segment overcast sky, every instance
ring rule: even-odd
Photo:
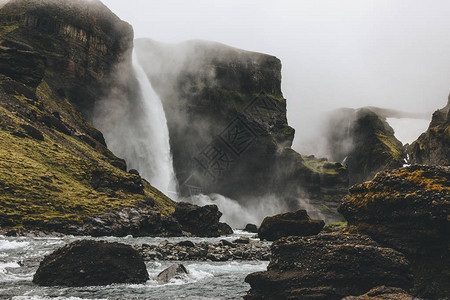
[[[312,132],[311,124],[322,111],[342,107],[378,106],[415,112],[432,111],[445,106],[450,89],[450,0],[308,0],[285,1],[239,0],[173,0],[155,1],[133,0],[101,0],[119,17],[133,25],[136,37],[146,37],[165,42],[179,42],[191,39],[211,40],[248,50],[271,54],[281,59],[283,66],[282,90],[288,101],[288,122],[297,129],[296,146],[302,142],[302,138]]]

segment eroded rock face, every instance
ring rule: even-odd
[[[272,254],[270,263],[267,271],[253,273],[247,276],[245,281],[251,285],[251,289],[243,299],[340,299],[346,296],[363,294],[374,286],[383,285],[405,288],[410,288],[413,284],[408,262],[404,255],[392,249],[381,247],[369,237],[364,235],[338,233],[340,234],[326,234],[310,237],[295,237],[281,238],[272,245]]]
[[[258,238],[273,241],[282,237],[293,236],[305,236],[316,235],[321,231],[325,224],[323,220],[312,220],[307,214],[306,210],[299,210],[295,212],[290,212],[269,217],[266,217],[261,224],[258,230]]]
[[[128,245],[117,243],[110,243],[101,241],[83,240],[74,242],[59,249],[44,258],[33,278],[33,282],[39,285],[48,286],[85,286],[108,285],[114,283],[145,283],[149,278],[145,264],[138,252]]]
[[[349,225],[353,225],[361,232],[368,234],[383,245],[391,247],[406,254],[410,260],[415,279],[415,293],[422,297],[437,298],[450,294],[449,285],[450,279],[449,275],[450,257],[449,247],[450,243],[450,221],[448,217],[450,210],[450,168],[443,166],[411,166],[387,172],[379,173],[372,181],[353,187],[350,191],[350,195],[344,198],[339,210],[346,218]]]
[[[276,195],[274,201],[280,201],[293,210],[301,208],[298,201],[300,197],[316,198],[321,204],[336,203],[348,191],[346,167],[332,164],[323,177],[323,163],[313,159],[316,163],[308,164],[300,155],[290,148],[295,132],[288,124],[286,114],[286,102],[281,91],[281,63],[279,59],[269,55],[241,50],[217,43],[202,41],[190,41],[176,45],[165,45],[146,39],[136,40],[136,52],[155,90],[161,97],[167,117],[175,170],[182,194],[188,196],[201,192],[205,194],[218,193],[243,203],[254,201],[265,195]],[[331,215],[337,216],[335,207],[331,207]]]
[[[450,165],[450,95],[447,105],[433,114],[431,122],[427,131],[420,136],[417,140],[408,147],[408,151],[410,155],[411,162],[415,164],[436,165]]]

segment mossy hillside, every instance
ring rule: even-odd
[[[138,176],[121,171],[101,159],[101,155],[85,144],[73,137],[66,136],[56,131],[52,133],[44,133],[44,140],[40,141],[29,137],[20,137],[13,135],[13,130],[20,130],[21,120],[5,110],[0,109],[2,124],[0,134],[0,180],[2,188],[0,194],[3,217],[9,227],[40,229],[33,228],[33,224],[42,224],[53,219],[61,219],[66,220],[68,224],[80,224],[85,217],[98,215],[111,210],[115,211],[125,207],[133,207],[145,205],[149,205],[148,198],[155,199],[155,205],[165,214],[171,214],[174,209],[174,203],[157,190],[148,184],[144,184],[144,193],[133,193],[128,190],[135,188],[140,182]],[[101,181],[107,181],[109,185],[93,187],[94,176],[101,177]]]

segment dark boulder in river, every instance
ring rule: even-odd
[[[271,241],[277,240],[282,237],[293,236],[305,236],[316,235],[321,231],[325,224],[323,220],[312,220],[307,214],[306,210],[299,210],[295,212],[290,212],[269,217],[266,217],[263,221],[258,231],[258,235],[261,240],[265,239]]]
[[[187,275],[189,273],[188,272],[184,265],[180,264],[173,264],[171,266],[159,273],[155,279],[156,280],[160,283],[167,283],[172,279],[179,279]]]
[[[33,278],[33,282],[39,285],[46,286],[91,286],[108,285],[114,283],[143,283],[147,281],[149,277],[143,258],[131,246],[119,243],[110,243],[102,241],[82,240],[67,245],[57,250],[44,258]]]

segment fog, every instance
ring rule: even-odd
[[[209,1],[205,0],[175,1],[102,0],[106,5],[121,18],[133,25],[136,37],[148,37],[158,41],[174,43],[192,39],[202,39],[220,42],[239,48],[276,55],[282,62],[282,89],[288,104],[288,117],[290,125],[297,130],[293,148],[302,152],[309,152],[309,145],[317,134],[323,112],[340,107],[376,106],[414,112],[430,112],[445,106],[450,88],[450,56],[447,51],[450,47],[450,2],[445,0],[426,1],[396,0],[337,1],[333,0],[301,1]],[[401,133],[413,137],[419,133]]]

